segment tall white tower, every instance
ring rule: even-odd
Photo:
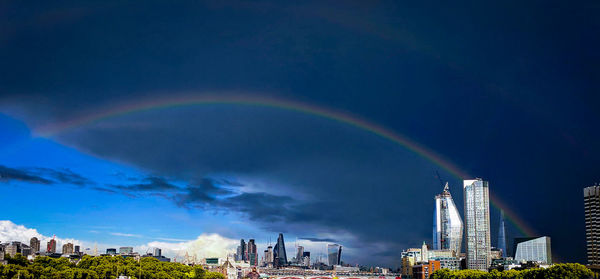
[[[435,205],[433,231],[433,248],[437,250],[452,250],[457,256],[461,251],[461,247],[463,235],[463,223],[460,215],[449,191],[448,183],[446,183],[443,192],[440,194],[435,196]]]
[[[487,270],[491,263],[491,249],[490,232],[489,209],[489,185],[487,181],[483,181],[480,177],[472,180],[464,180],[464,209],[466,230],[466,264],[468,269]]]

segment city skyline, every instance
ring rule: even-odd
[[[55,234],[59,251],[67,238],[86,248],[162,247],[165,254],[188,250],[198,255],[223,254],[224,250],[236,252],[241,240],[255,239],[257,258],[272,244],[274,259],[290,261],[298,245],[311,252],[311,259],[327,257],[327,243],[343,245],[343,261],[352,264],[398,266],[403,249],[420,248],[425,240],[430,250],[442,243],[432,236],[432,215],[437,217],[435,196],[444,192],[440,180],[448,183],[457,216],[463,216],[463,238],[469,237],[463,181],[480,177],[490,183],[486,219],[486,249],[503,246],[513,255],[513,239],[546,236],[552,238],[552,262],[587,262],[585,209],[580,190],[600,182],[600,133],[599,56],[597,4],[591,1],[552,3],[511,3],[496,1],[458,5],[451,3],[403,3],[394,1],[329,3],[320,1],[290,2],[265,0],[257,2],[244,1],[169,3],[154,0],[146,3],[69,1],[58,3],[31,3],[12,1],[1,4],[0,62],[0,178],[2,215],[0,241],[11,241],[23,235],[38,237],[42,250]],[[286,254],[275,241],[280,232],[286,237]],[[563,204],[558,214],[548,211]],[[464,238],[461,250],[469,246]]]

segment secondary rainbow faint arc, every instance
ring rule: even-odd
[[[138,102],[124,104],[97,111],[86,115],[53,125],[41,127],[35,131],[43,137],[51,137],[69,130],[104,120],[138,112],[184,106],[219,104],[223,104],[267,107],[303,113],[328,119],[356,127],[374,134],[398,144],[425,158],[462,180],[470,176],[437,154],[401,135],[379,125],[346,113],[301,102],[260,96],[236,95],[205,96],[189,96],[147,100]],[[506,219],[513,223],[525,236],[533,236],[534,232],[496,197],[490,194],[490,199],[492,206],[504,209]]]

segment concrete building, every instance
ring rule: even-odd
[[[535,262],[539,264],[552,264],[551,251],[551,242],[550,237],[544,236],[540,237],[520,238],[515,238],[514,244],[515,248],[515,253],[514,260],[521,262],[526,262],[530,261]]]
[[[301,265],[303,264],[303,259],[304,247],[302,246],[297,246],[296,257],[296,264]]]
[[[67,243],[62,246],[62,254],[73,254],[74,252],[74,245],[71,243]]]
[[[432,260],[427,262],[421,263],[413,266],[412,273],[412,277],[410,278],[421,279],[428,279],[431,274],[436,271],[441,269],[440,261],[436,261]]]
[[[473,269],[487,271],[491,263],[490,253],[491,249],[489,211],[489,183],[479,178],[471,180],[464,180],[464,205],[466,240],[466,265],[467,269]]]
[[[14,241],[4,247],[5,251],[6,254],[11,256],[12,257],[13,257],[17,254],[22,254],[20,255],[26,256],[30,255],[31,251],[31,250],[29,246],[17,241]]]
[[[40,248],[41,242],[37,237],[33,237],[30,239],[30,243],[31,253],[34,254],[40,252]]]
[[[404,250],[401,254],[401,258],[409,257],[413,258],[415,262],[417,261],[421,261],[421,248],[411,248]]]
[[[588,263],[589,265],[600,266],[600,186],[599,185],[584,188],[583,192],[584,196],[585,223],[586,227],[587,255]]]
[[[412,278],[413,274],[413,267],[416,263],[415,257],[411,256],[403,256],[402,259],[401,268],[401,272],[402,278]]]

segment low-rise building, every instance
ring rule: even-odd
[[[410,278],[421,279],[428,279],[431,274],[436,271],[441,269],[440,261],[430,260],[431,261],[420,263],[418,264],[413,266],[412,277]]]

